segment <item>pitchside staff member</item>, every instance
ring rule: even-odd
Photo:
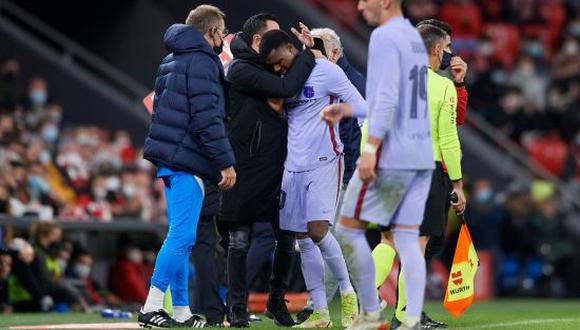
[[[175,24],[168,29],[164,37],[165,44],[170,54],[164,58],[158,70],[155,85],[154,111],[148,135],[144,147],[144,158],[158,166],[157,176],[164,180],[168,214],[168,234],[158,254],[147,300],[139,313],[138,320],[142,327],[203,327],[205,323],[200,317],[192,315],[189,306],[188,281],[189,259],[196,237],[196,231],[204,194],[203,179],[211,180],[222,189],[230,189],[235,183],[234,156],[226,135],[223,120],[225,113],[225,98],[222,84],[224,80],[223,67],[217,54],[221,53],[225,33],[225,15],[218,8],[202,4],[190,12],[185,24]],[[175,321],[163,308],[164,295],[169,286],[171,290]]]
[[[279,198],[286,148],[286,122],[276,106],[270,106],[269,98],[289,98],[300,92],[312,70],[315,62],[312,52],[308,50],[301,53],[297,58],[291,70],[282,78],[269,71],[260,61],[258,53],[262,35],[269,30],[280,29],[277,20],[273,15],[261,13],[251,17],[245,22],[242,33],[235,35],[230,47],[235,58],[229,68],[227,77],[231,84],[229,95],[229,110],[228,133],[237,160],[236,169],[239,181],[233,189],[224,193],[221,220],[230,222],[230,235],[228,259],[228,290],[229,319],[232,327],[248,327],[246,272],[246,259],[250,244],[252,224],[256,222],[271,222],[277,234],[277,244],[271,284],[271,292],[267,305],[267,313],[274,317],[278,324],[288,326],[294,325],[294,321],[288,312],[284,300],[284,294],[288,286],[288,276],[294,253],[295,240],[293,233],[279,230]],[[308,31],[299,32],[292,30],[303,43],[313,44]]]

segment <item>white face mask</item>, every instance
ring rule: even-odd
[[[136,263],[141,263],[143,260],[143,255],[141,251],[137,249],[130,249],[132,250],[128,251],[127,256],[128,260],[133,262]]]
[[[565,44],[564,49],[564,53],[569,56],[573,56],[577,54],[579,50],[579,47],[577,42],[575,41],[569,41]]]
[[[67,261],[63,259],[59,258],[58,260],[57,258],[57,262],[62,273],[63,272],[66,270],[67,266]]]
[[[82,264],[77,264],[74,266],[74,270],[78,277],[79,276],[81,278],[85,278],[89,277],[91,269],[90,266]]]

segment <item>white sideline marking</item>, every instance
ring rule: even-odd
[[[138,323],[134,322],[122,322],[120,323],[100,323],[84,324],[80,323],[74,324],[63,324],[45,325],[23,326],[13,326],[8,329],[12,330],[20,330],[27,329],[25,330],[44,329],[139,329],[140,327]]]
[[[522,321],[518,321],[502,323],[498,323],[485,325],[465,327],[457,328],[460,329],[487,329],[500,328],[527,325],[539,324],[550,323],[569,322],[580,321],[580,318],[564,318],[560,319],[537,319]]]

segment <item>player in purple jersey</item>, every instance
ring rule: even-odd
[[[341,293],[343,326],[349,326],[358,313],[356,295],[352,286],[341,249],[333,234],[329,231],[329,227],[333,222],[337,203],[342,184],[343,164],[343,146],[338,133],[338,124],[330,126],[320,119],[320,113],[327,105],[342,100],[365,107],[366,102],[339,67],[325,58],[316,58],[316,64],[301,93],[292,98],[286,99],[284,104],[288,123],[288,148],[283,175],[280,218],[280,228],[295,232],[301,253],[303,275],[314,305],[314,313],[298,327],[307,328],[327,327],[331,325],[324,283],[324,264],[325,260],[338,282]],[[288,35],[282,31],[270,31],[263,35],[260,51],[262,58],[279,74],[284,74],[298,53],[291,43]]]
[[[423,304],[426,275],[426,268],[419,244],[419,231],[428,194],[434,162],[430,136],[430,125],[426,91],[427,55],[422,39],[411,23],[403,17],[400,0],[360,0],[358,7],[369,24],[379,25],[371,35],[367,71],[367,89],[368,113],[356,105],[344,103],[327,107],[323,112],[323,117],[331,125],[346,116],[368,117],[368,140],[361,156],[357,172],[349,184],[341,212],[342,217],[336,231],[337,238],[341,241],[361,303],[362,312],[349,329],[354,330],[372,330],[380,326],[380,315],[374,276],[375,272],[371,252],[365,237],[365,231],[369,220],[384,226],[391,225],[394,238],[401,261],[408,301],[405,319],[399,329],[420,329],[420,318]]]

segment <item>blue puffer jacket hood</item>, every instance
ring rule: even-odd
[[[168,28],[164,36],[164,43],[168,52],[175,53],[184,53],[196,51],[203,51],[213,55],[215,55],[212,48],[199,31],[190,25],[182,24],[174,24]]]

